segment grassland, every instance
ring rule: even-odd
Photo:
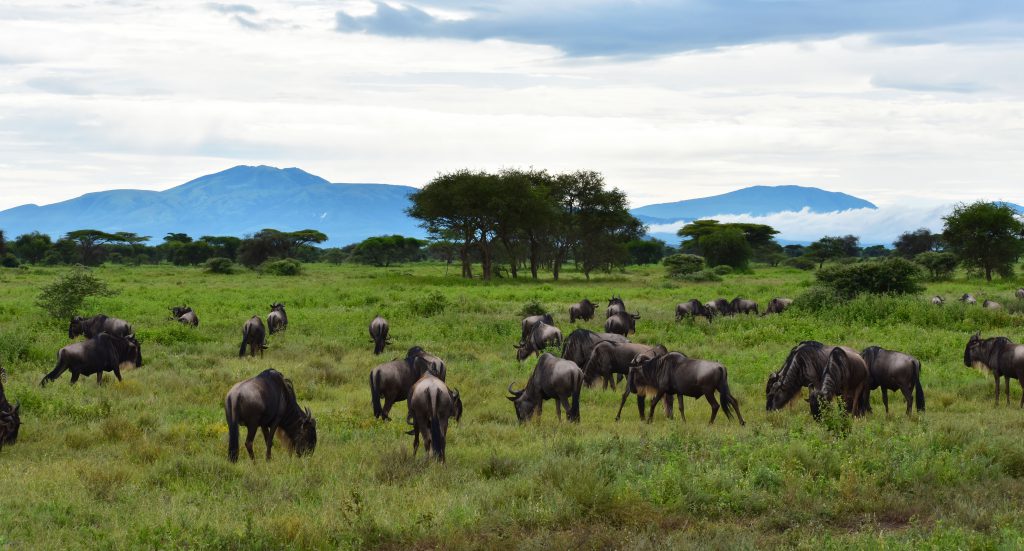
[[[68,376],[43,389],[37,384],[67,340],[66,324],[48,320],[32,303],[40,287],[60,274],[58,267],[0,271],[0,359],[9,372],[8,397],[21,400],[23,425],[18,444],[0,451],[0,549],[187,548],[613,548],[919,547],[1016,548],[1024,547],[1024,410],[993,404],[992,378],[962,365],[963,346],[972,330],[1023,339],[1020,316],[952,303],[937,309],[921,298],[864,298],[816,312],[795,310],[780,316],[730,318],[712,324],[673,321],[674,304],[689,297],[748,296],[762,302],[773,296],[798,296],[814,276],[782,268],[728,276],[721,283],[681,284],[666,282],[659,268],[635,269],[586,282],[572,274],[562,282],[501,281],[489,284],[446,276],[442,265],[389,268],[310,266],[301,277],[221,276],[170,266],[102,267],[94,272],[121,293],[94,301],[89,309],[134,321],[147,365],[126,373],[124,382],[68,384]],[[533,365],[513,360],[521,307],[534,299],[552,310],[567,335],[567,306],[583,297],[605,299],[614,292],[642,314],[635,339],[723,362],[748,423],[744,428],[721,417],[713,427],[705,425],[710,411],[705,401],[687,401],[687,423],[666,420],[660,411],[651,425],[639,423],[632,398],[619,423],[614,422],[619,392],[584,390],[580,425],[558,423],[550,406],[540,420],[519,426],[503,391],[509,382],[523,383]],[[876,394],[874,415],[854,420],[850,436],[839,438],[811,420],[803,403],[770,415],[764,412],[764,382],[794,344],[807,338],[859,347],[876,344],[912,353],[923,361],[928,412],[907,419],[899,396],[892,415],[886,417]],[[417,343],[447,360],[450,384],[462,392],[467,414],[449,433],[448,463],[441,467],[412,454],[404,422],[380,423],[371,416],[366,375],[376,363],[365,327],[377,312],[390,319],[395,346],[386,352],[388,360]],[[233,383],[272,366],[294,380],[300,403],[316,415],[321,436],[314,456],[299,460],[277,449],[273,461],[228,463],[222,397]],[[288,304],[289,331],[272,338],[264,359],[236,358],[242,322],[278,299]],[[968,290],[1010,304],[1014,283],[957,280],[928,287],[950,298]],[[202,322],[196,331],[170,321],[166,307],[182,303],[194,306]],[[424,316],[439,301],[444,311]]]

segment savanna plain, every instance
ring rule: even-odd
[[[220,275],[171,266],[101,267],[92,272],[119,293],[89,301],[87,314],[103,313],[133,322],[146,365],[125,373],[121,384],[108,372],[101,386],[88,376],[72,387],[68,374],[45,388],[38,385],[67,339],[67,323],[50,319],[33,303],[40,289],[68,269],[38,267],[0,272],[0,360],[8,372],[7,397],[22,404],[19,442],[0,451],[0,549],[486,548],[490,549],[803,548],[1024,548],[1024,411],[1018,408],[1022,389],[1013,382],[1011,403],[995,405],[992,377],[963,365],[964,345],[972,332],[1024,339],[1013,281],[963,279],[929,284],[926,292],[914,297],[865,297],[812,309],[799,305],[781,315],[675,322],[674,305],[690,298],[748,297],[764,305],[773,296],[799,297],[815,276],[789,268],[761,268],[709,284],[666,281],[661,267],[635,268],[586,280],[572,272],[559,281],[465,281],[439,263],[383,268],[307,264],[303,276]],[[704,400],[686,400],[686,422],[666,419],[659,406],[652,424],[641,423],[631,396],[619,422],[614,421],[622,390],[583,389],[580,424],[558,422],[550,402],[541,418],[519,425],[505,387],[524,385],[536,359],[518,364],[514,350],[524,306],[535,301],[553,313],[565,336],[571,332],[567,306],[587,296],[603,307],[613,293],[641,315],[633,339],[724,363],[747,425],[720,417],[709,427],[710,408]],[[802,398],[781,412],[765,413],[764,383],[798,341],[811,339],[861,348],[875,344],[916,355],[922,362],[927,412],[905,417],[902,395],[890,395],[891,414],[885,414],[878,391],[872,392],[873,413],[853,420],[848,432],[813,421]],[[417,344],[448,362],[448,384],[461,392],[466,414],[448,430],[447,463],[440,465],[412,452],[403,402],[394,407],[390,424],[373,419],[368,386],[369,370]],[[223,400],[231,384],[273,367],[293,381],[300,405],[312,408],[320,438],[313,456],[296,458],[277,442],[271,462],[262,461],[262,438],[256,438],[257,461],[228,462]],[[289,328],[272,337],[263,358],[237,358],[243,321],[277,301],[287,304]],[[390,320],[393,345],[374,358],[366,325],[378,313]],[[966,291],[1010,306],[994,313],[952,301]],[[168,307],[188,303],[202,320],[195,330],[170,320]],[[935,293],[947,296],[946,306],[934,307],[926,299]],[[603,314],[580,325],[600,332]]]

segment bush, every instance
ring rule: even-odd
[[[787,260],[783,263],[787,266],[806,271],[813,270],[817,265],[817,263],[810,259],[805,257],[795,257]]]
[[[444,311],[448,304],[448,300],[444,295],[437,291],[433,291],[425,296],[413,302],[410,309],[415,315],[423,317],[429,317],[440,313]]]
[[[285,276],[296,276],[301,274],[302,270],[302,264],[297,260],[289,258],[280,260],[266,262],[260,267],[260,272],[272,275]]]
[[[692,274],[698,272],[703,269],[704,263],[704,259],[700,256],[689,254],[677,254],[663,258],[662,263],[666,268],[668,276],[677,278],[688,274]]]
[[[714,267],[712,271],[717,275],[728,275],[734,272],[731,266],[722,264],[724,265],[719,265]]]
[[[544,306],[537,300],[533,300],[526,304],[525,304],[518,314],[521,317],[526,317],[536,315],[542,315],[548,313]]]
[[[919,292],[923,288],[917,283],[923,274],[918,265],[902,258],[888,258],[884,260],[863,262],[854,264],[833,266],[820,270],[817,274],[817,279],[820,283],[833,289],[837,295],[843,298],[852,298],[861,293],[882,294],[905,294]]]
[[[958,259],[953,253],[943,252],[926,252],[918,254],[914,258],[915,262],[925,267],[929,272],[932,279],[937,280],[949,278],[958,265]]]
[[[214,257],[207,260],[204,265],[205,271],[209,273],[224,274],[232,274],[234,271],[234,262],[230,259],[222,257]]]
[[[14,268],[18,267],[20,263],[16,257],[11,253],[9,252],[0,257],[0,266],[10,268]]]
[[[701,271],[689,274],[685,274],[677,278],[684,281],[699,282],[718,282],[722,281],[722,278],[712,270],[701,270]]]
[[[794,306],[803,309],[810,311],[815,312],[834,305],[840,300],[835,291],[830,287],[820,285],[816,285],[809,288],[794,299]]]
[[[57,281],[45,286],[37,298],[36,304],[54,318],[63,320],[67,320],[79,312],[86,299],[91,296],[111,296],[115,294],[105,283],[95,277],[83,268],[78,268],[60,277]]]

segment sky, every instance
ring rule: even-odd
[[[0,210],[26,203],[44,204],[110,188],[164,189],[238,164],[296,166],[335,182],[378,182],[421,186],[441,172],[465,168],[537,167],[557,171],[592,169],[629,194],[633,206],[718,194],[751,185],[805,185],[854,194],[882,207],[872,223],[935,225],[940,208],[956,201],[997,198],[1024,204],[1024,2],[1013,0],[588,0],[497,2],[466,0],[399,2],[292,0],[241,3],[117,0],[4,0],[0,5]],[[868,221],[849,219],[855,229]]]

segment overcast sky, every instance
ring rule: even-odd
[[[375,182],[423,185],[439,172],[462,168],[541,167],[553,170],[594,169],[631,195],[633,206],[709,195],[755,184],[799,184],[847,192],[892,209],[911,208],[930,213],[938,204],[981,198],[1024,201],[1024,2],[1013,0],[735,0],[500,2],[469,0],[376,3],[304,0],[237,3],[64,0],[4,0],[0,5],[0,210],[28,202],[48,203],[108,188],[162,189],[239,164],[296,166],[335,182]]]

